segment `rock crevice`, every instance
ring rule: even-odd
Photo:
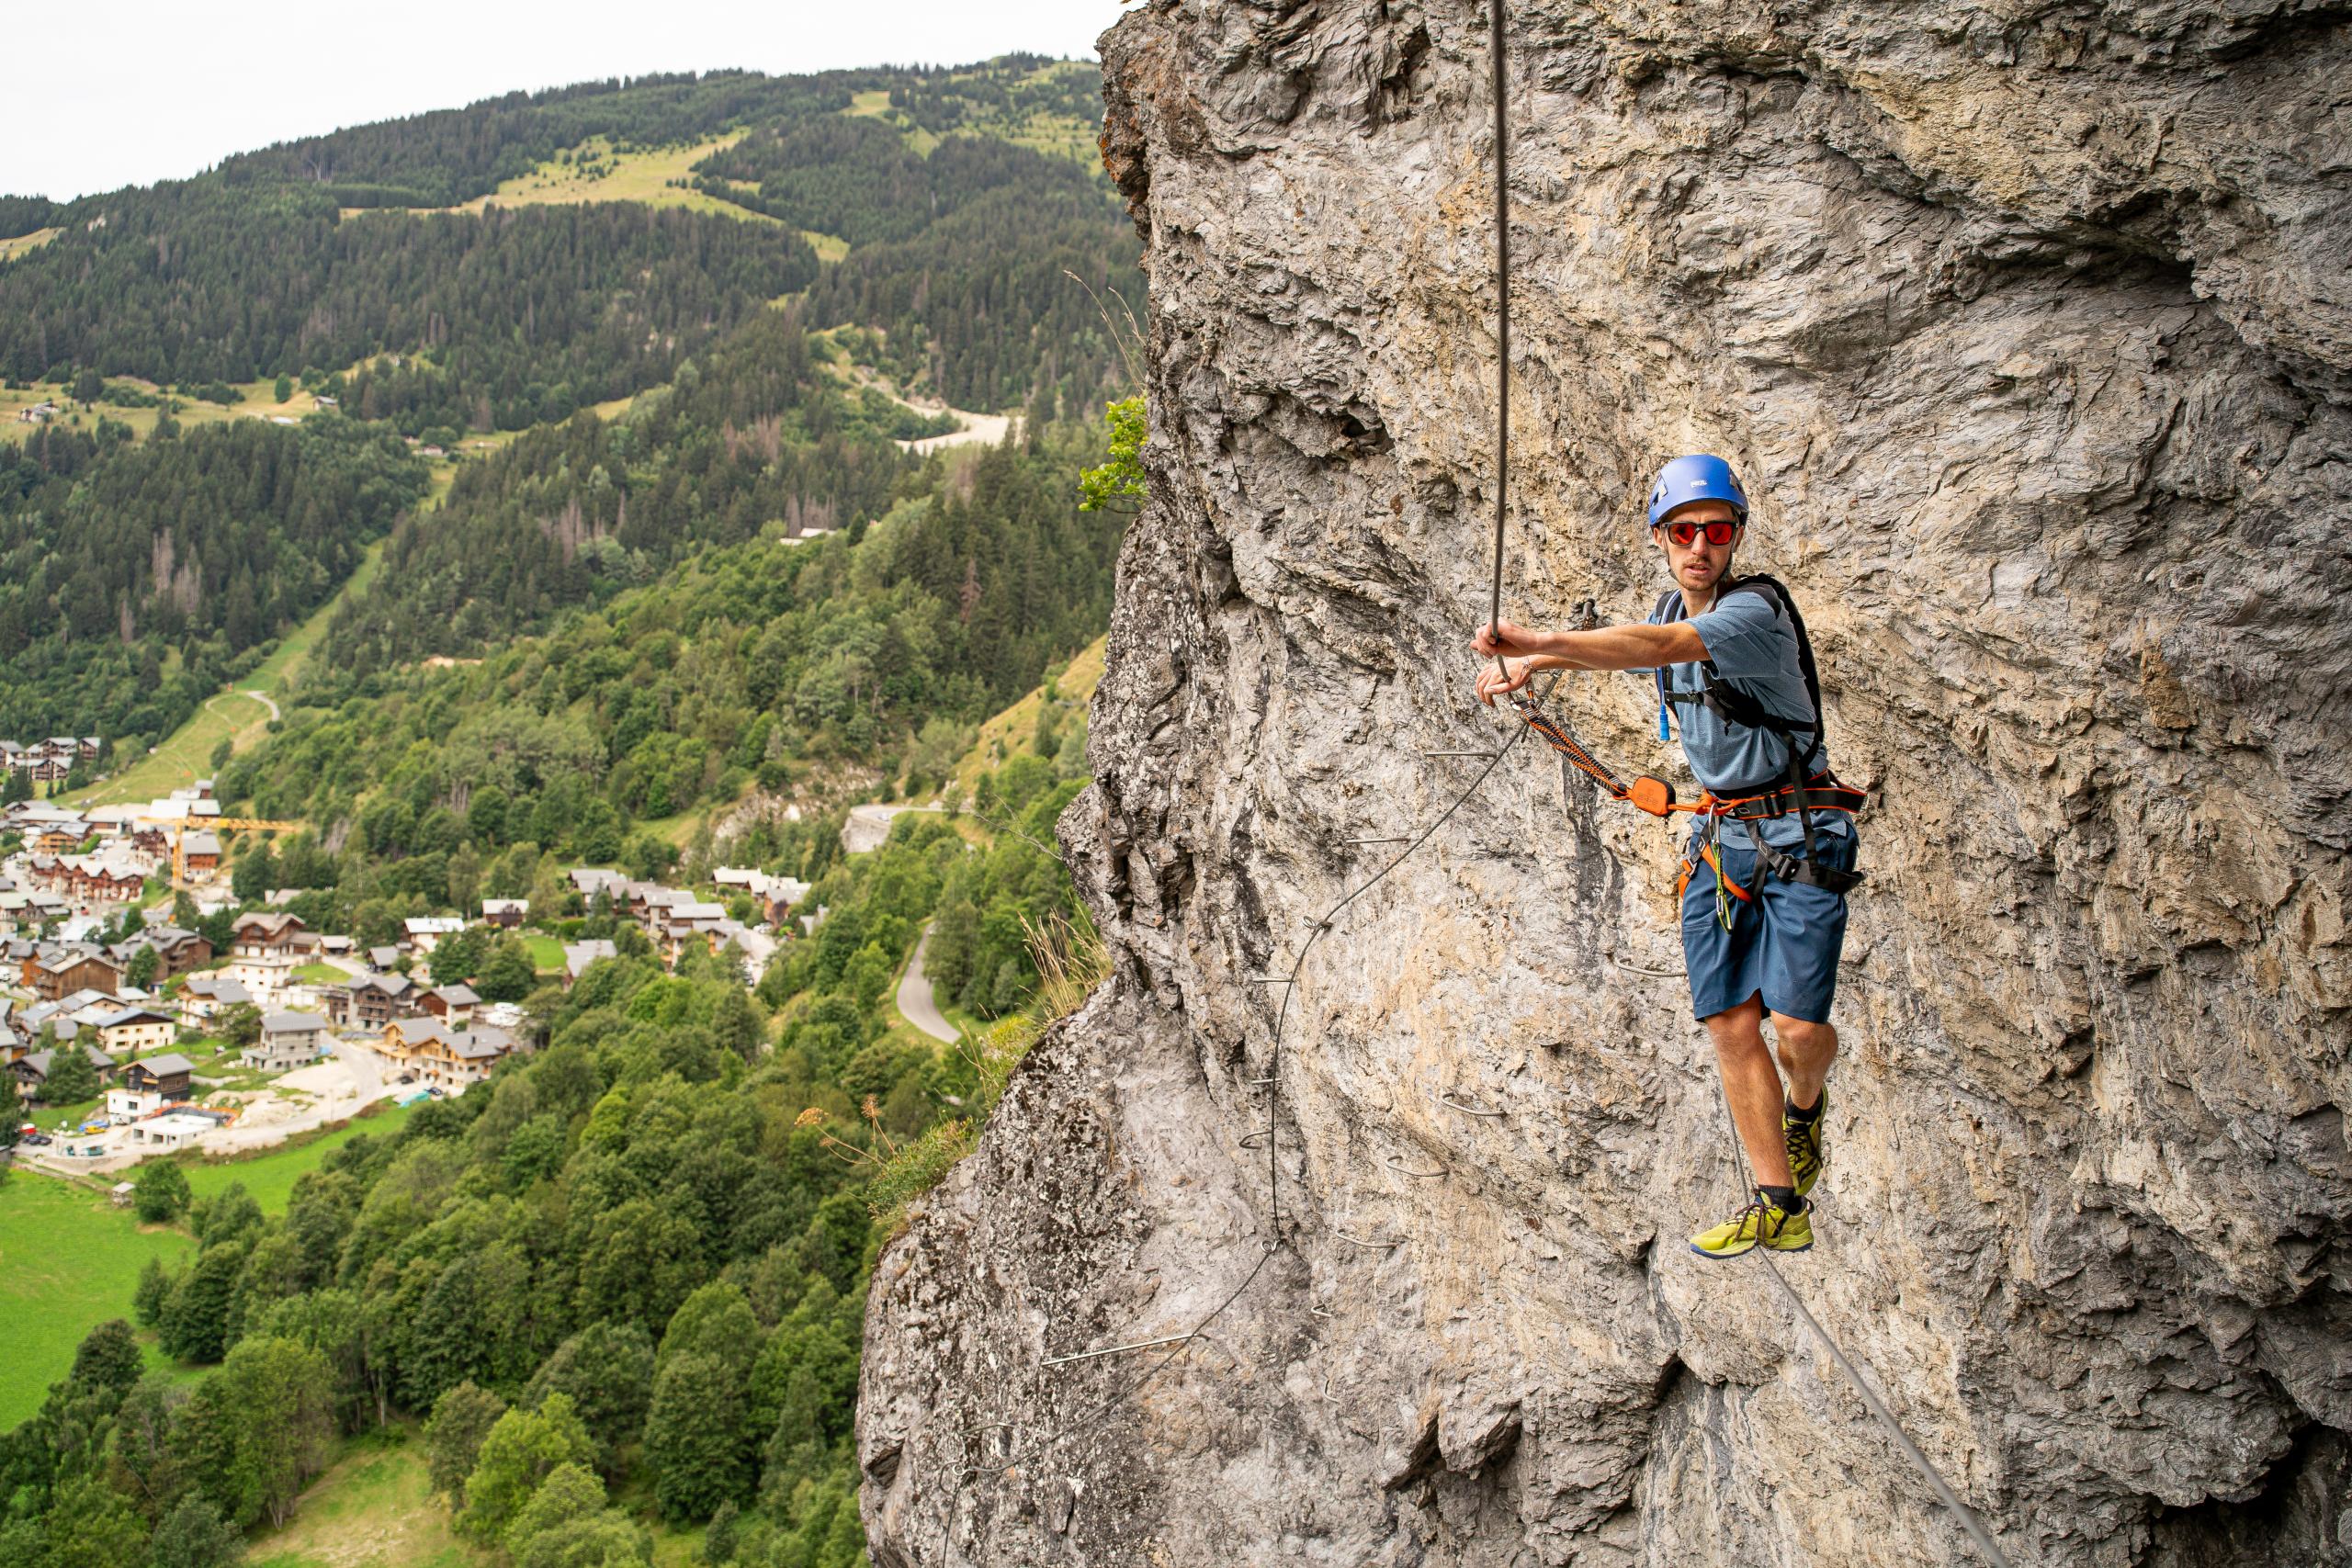
[[[2352,19],[2342,6],[1670,5],[1623,0],[1512,9],[1514,299],[1510,614],[1638,618],[1657,588],[1640,490],[1665,456],[1723,451],[1758,501],[1747,560],[1792,584],[1815,634],[1839,771],[1874,794],[1843,978],[1820,1244],[1790,1277],[2019,1562],[2097,1565],[2352,1562],[2350,809],[2352,550]],[[1148,242],[1151,501],[1131,529],[1090,744],[1096,783],[1062,821],[1066,852],[1116,959],[1114,980],[1032,1054],[980,1144],[883,1256],[871,1299],[859,1434],[876,1563],[1948,1563],[1972,1551],[1759,1277],[1691,1258],[1680,1238],[1735,1200],[1712,1056],[1680,987],[1671,836],[1593,795],[1523,744],[1436,837],[1318,936],[1291,996],[1280,986],[1315,920],[1395,851],[1346,840],[1420,830],[1480,766],[1422,752],[1494,748],[1510,728],[1474,702],[1464,635],[1486,611],[1496,347],[1485,13],[1410,0],[1252,5],[1151,0],[1107,33],[1105,158]],[[1587,740],[1627,770],[1672,771],[1642,681],[1589,676],[1558,695]],[[1054,1365],[1049,1357],[1184,1334],[1241,1286],[1197,1339]]]

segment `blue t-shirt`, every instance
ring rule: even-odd
[[[1709,611],[1688,619],[1706,649],[1720,679],[1754,699],[1767,711],[1797,723],[1814,719],[1794,628],[1774,594],[1746,591],[1722,594]],[[1697,703],[1676,703],[1669,706],[1691,772],[1701,784],[1722,795],[1786,782],[1790,747],[1770,731],[1729,724],[1713,711]],[[1776,849],[1802,846],[1804,829],[1793,811],[1784,817],[1742,825]],[[1666,674],[1669,692],[1702,693],[1705,685],[1700,663],[1668,665]],[[1845,813],[1815,812],[1815,833],[1846,833],[1851,825]],[[1826,745],[1813,755],[1808,773],[1818,773],[1830,766]],[[1665,624],[1662,615],[1654,612],[1649,624]]]

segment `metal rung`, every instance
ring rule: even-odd
[[[1327,1226],[1328,1233],[1336,1238],[1366,1249],[1384,1250],[1402,1245],[1402,1238],[1382,1241],[1368,1240],[1355,1236],[1335,1226]]]
[[[1269,1076],[1243,1081],[1248,1085],[1254,1086],[1271,1084],[1278,1081],[1276,1077]]]
[[[1268,1132],[1260,1131],[1242,1136],[1239,1140],[1239,1146],[1246,1149],[1256,1149],[1263,1146],[1271,1135]]]
[[[1342,842],[1349,845],[1362,845],[1403,842],[1410,841],[1410,835],[1393,835],[1344,839]]]
[[[1651,968],[1629,963],[1612,956],[1608,960],[1615,966],[1645,976],[1661,978],[1686,978],[1687,971],[1666,970]]]
[[[1417,1170],[1405,1167],[1390,1156],[1383,1156],[1383,1164],[1401,1174],[1419,1179],[1432,1179],[1442,1178],[1450,1173],[1444,1168],[1427,1172]]]
[[[1257,984],[1295,984],[1295,976],[1262,976],[1249,977],[1247,983]]]
[[[1455,1101],[1444,1095],[1441,1094],[1433,1097],[1442,1104],[1464,1113],[1475,1116],[1494,1118],[1506,1117],[1510,1113],[1505,1110],[1482,1110]]]
[[[1120,1345],[1044,1359],[1040,1365],[1051,1366],[1131,1351],[1153,1348],[1188,1341],[1198,1335],[1196,1330],[1149,1340]]]
[[[1425,751],[1419,753],[1426,758],[1477,758],[1491,759],[1500,755],[1499,751],[1489,750],[1438,750]]]

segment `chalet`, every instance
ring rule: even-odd
[[[291,954],[310,945],[301,939],[309,932],[305,922],[288,912],[247,913],[237,918],[232,926],[232,953],[239,957],[270,954]]]
[[[426,1042],[439,1038],[445,1032],[445,1026],[435,1020],[426,1017],[408,1017],[390,1021],[383,1026],[376,1049],[389,1069],[401,1073],[414,1073],[418,1053]]]
[[[488,1077],[499,1060],[519,1049],[516,1038],[503,1030],[485,1027],[456,1032],[419,1019],[389,1031],[386,1055],[424,1084],[458,1090]],[[397,1048],[390,1042],[396,1033],[399,1041]]]
[[[188,1099],[194,1065],[188,1058],[176,1053],[166,1053],[129,1064],[123,1070],[123,1086],[134,1091],[153,1089],[167,1101]]]
[[[711,879],[718,887],[741,889],[752,894],[759,901],[761,920],[779,927],[812,890],[812,885],[786,876],[771,874],[746,868],[718,867]]]
[[[711,953],[721,953],[731,944],[742,956],[745,982],[756,984],[772,960],[779,944],[773,935],[728,919],[702,933]]]
[[[142,948],[153,948],[160,956],[156,977],[160,982],[192,971],[209,962],[213,955],[210,942],[200,933],[167,925],[149,927],[130,936],[111,951],[128,967],[129,962]]]
[[[417,954],[430,954],[443,938],[462,931],[466,923],[463,919],[453,917],[416,917],[408,919],[403,922],[404,939],[407,945]]]
[[[381,972],[388,972],[396,968],[402,955],[397,945],[376,945],[368,949],[368,961],[371,967]]]
[[[185,874],[193,876],[215,874],[220,864],[221,848],[219,837],[210,830],[192,830],[182,836],[180,862]]]
[[[31,1046],[28,1036],[18,1030],[13,1022],[0,1021],[0,1066],[10,1066],[30,1052]]]
[[[357,977],[342,987],[322,987],[320,994],[329,1018],[335,1026],[377,1031],[414,1010],[414,987],[406,977],[397,975],[373,975]]]
[[[319,951],[322,956],[347,959],[356,950],[356,942],[351,936],[339,934],[324,934],[319,938]]]
[[[194,974],[187,979],[178,995],[178,1001],[185,1011],[198,1020],[210,1021],[236,1005],[255,1005],[256,999],[241,981],[218,972]]]
[[[242,1058],[245,1065],[269,1071],[288,1071],[319,1059],[326,1048],[328,1020],[315,1013],[278,1010],[264,1015],[258,1043],[243,1051]]]
[[[418,998],[418,1010],[454,1028],[461,1028],[469,1022],[481,999],[471,988],[462,984],[435,987]]]
[[[74,991],[88,988],[116,993],[122,984],[122,967],[98,948],[77,944],[45,946],[24,963],[20,971],[21,983],[44,1000],[58,1000]]]
[[[71,1043],[62,1046],[49,1047],[28,1053],[13,1063],[10,1069],[17,1077],[20,1094],[29,1100],[40,1100],[50,1073],[55,1052],[60,1049],[83,1051],[98,1072],[102,1082],[110,1077],[118,1069],[117,1064],[96,1046],[85,1043]]]
[[[616,944],[609,939],[588,939],[563,945],[564,969],[564,983],[567,987],[578,980],[589,966],[601,959],[610,959],[617,956]]]
[[[628,908],[629,880],[623,873],[607,869],[582,867],[569,872],[569,880],[583,900],[592,904],[600,897],[606,898],[615,913],[626,913]]]
[[[528,899],[483,899],[481,905],[484,922],[494,927],[511,930],[522,925],[528,913],[529,906]]]
[[[724,906],[684,899],[665,906],[649,907],[644,919],[650,932],[662,946],[665,958],[673,963],[684,942],[700,937],[729,920]]]
[[[121,1009],[94,1021],[93,1025],[99,1045],[114,1057],[160,1050],[173,1043],[177,1032],[176,1021],[167,1013],[146,1008]]]

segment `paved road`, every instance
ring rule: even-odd
[[[895,1001],[899,1012],[919,1030],[943,1042],[953,1043],[959,1039],[958,1032],[944,1019],[936,1007],[933,988],[923,967],[930,932],[927,925],[899,984]]]

